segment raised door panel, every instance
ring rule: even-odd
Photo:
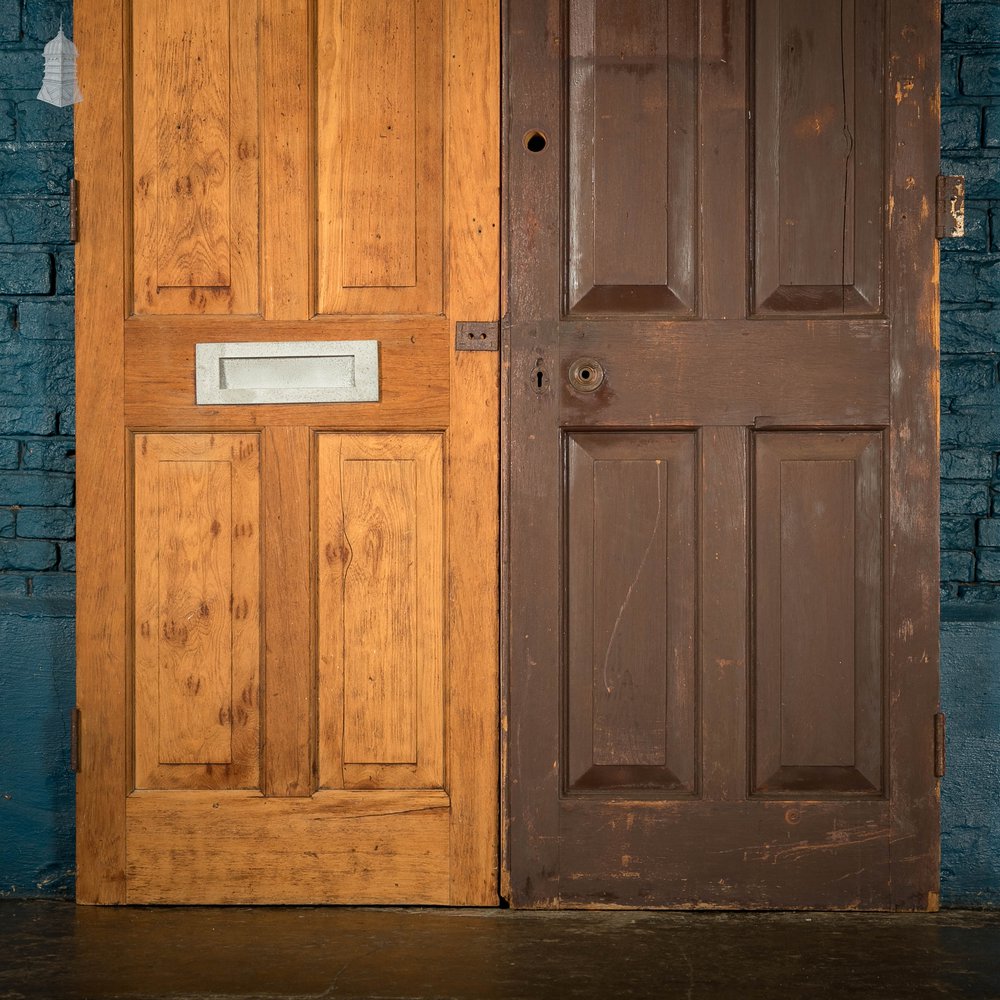
[[[566,786],[569,794],[589,792],[658,794],[695,791],[695,723],[697,692],[694,649],[696,576],[695,497],[696,436],[692,433],[578,433],[568,437],[568,633]]]
[[[810,0],[760,0],[756,5],[754,65],[755,223],[755,307],[760,313],[837,314],[879,314],[883,308],[885,152],[886,8],[884,0],[844,0],[838,3],[817,3]]]
[[[568,261],[569,309],[575,315],[611,313],[689,313],[695,308],[695,272],[697,260],[697,86],[698,14],[695,0],[664,4],[656,0],[577,0],[569,5],[568,126],[569,196]]]
[[[135,438],[134,489],[134,785],[140,789],[256,788],[259,784],[260,727],[260,505],[258,440],[255,435],[143,434]]]
[[[442,788],[444,780],[444,572],[443,447],[439,434],[328,434],[319,434],[317,471],[318,495],[319,764],[321,788]]]
[[[442,311],[445,234],[443,208],[444,163],[443,130],[444,97],[442,0],[319,0],[317,7],[316,123],[318,253],[317,310],[320,314],[435,314]]]
[[[883,561],[882,436],[878,432],[760,433],[756,439],[756,518],[755,793],[780,795],[877,794],[883,790]]]
[[[257,3],[207,3],[196,0],[134,0],[132,11],[132,247],[133,307],[136,314],[256,314],[259,309],[259,121],[257,60],[258,14]]]

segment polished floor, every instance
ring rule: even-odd
[[[777,998],[860,998],[878,1000],[949,997],[1000,999],[1000,913],[947,912],[939,915],[695,914],[633,912],[519,913],[502,910],[204,908],[92,909],[57,903],[0,901],[0,1000],[103,998],[297,998],[526,998],[624,998],[678,1000]]]

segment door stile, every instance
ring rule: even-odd
[[[450,899],[452,905],[496,905],[498,895],[499,837],[499,604],[499,356],[496,352],[451,350],[450,424],[447,437],[446,522],[449,567],[446,612],[449,757],[446,785],[452,792]],[[447,282],[451,340],[454,345],[457,321],[500,321],[500,191],[465,179],[486,176],[500,178],[500,1],[486,0],[473,4],[450,0],[446,9],[447,70],[446,155],[448,238]],[[490,553],[481,563],[468,559],[471,552]]]
[[[891,145],[895,152],[889,195],[889,308],[892,319],[889,532],[890,565],[887,628],[889,639],[889,692],[895,711],[910,724],[891,726],[889,789],[891,797],[890,861],[892,906],[896,909],[937,910],[939,902],[937,887],[940,862],[939,815],[939,782],[934,775],[933,717],[938,708],[939,632],[939,499],[937,487],[939,455],[939,256],[935,233],[934,193],[939,164],[938,129],[940,110],[940,0],[897,1],[890,4],[889,100],[895,104]]]
[[[561,42],[564,25],[549,23],[560,14],[552,3],[537,3],[512,26],[511,47],[518,47],[517,73],[508,76],[507,93],[510,109],[508,169],[511,190],[532,191],[532,203],[517,206],[523,225],[509,230],[509,255],[519,263],[517,275],[532,275],[534,280],[519,282],[512,270],[509,289],[511,369],[511,426],[517,429],[509,454],[510,520],[519,530],[512,534],[509,551],[510,580],[532,580],[533,601],[512,601],[510,612],[510,663],[524,665],[510,676],[509,705],[511,871],[533,872],[533,885],[512,885],[513,896],[531,898],[537,906],[558,905],[560,738],[562,727],[559,665],[564,654],[561,623],[561,530],[552,530],[552,515],[542,498],[560,496],[564,457],[558,418],[563,373],[559,356],[558,305],[562,300],[560,212],[551,209],[559,205],[563,149],[559,110],[542,97],[562,87]],[[546,136],[544,151],[529,152],[524,140],[537,129]]]
[[[79,73],[89,98],[75,110],[75,162],[81,191],[80,226],[88,235],[76,251],[79,280],[89,293],[77,299],[76,345],[77,397],[87,401],[78,418],[77,530],[80,567],[77,577],[77,703],[81,710],[80,771],[77,784],[77,858],[86,860],[77,878],[77,898],[80,903],[113,904],[125,902],[125,801],[127,777],[125,727],[126,601],[127,597],[125,481],[126,437],[120,423],[124,394],[123,343],[125,268],[125,203],[123,24],[121,0],[82,6],[75,19],[75,36],[80,50]]]

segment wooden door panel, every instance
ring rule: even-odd
[[[697,679],[695,667],[696,563],[695,436],[689,433],[572,434],[568,440],[568,580],[567,792],[692,793],[695,785]]]
[[[880,794],[884,788],[882,768],[884,711],[883,622],[883,479],[882,435],[876,432],[810,434],[793,432],[756,435],[755,645],[755,794],[780,794],[786,798],[832,794]]]
[[[198,5],[185,0],[78,0],[75,13],[83,76],[95,99],[78,119],[78,174],[83,192],[77,325],[80,449],[79,697],[82,722],[78,825],[79,899],[97,903],[162,902],[488,904],[497,900],[497,678],[498,354],[455,354],[457,323],[499,320],[499,0],[286,0]],[[198,405],[195,384],[197,344],[354,340],[378,342],[378,401],[336,404]]]
[[[937,163],[939,11],[935,0],[811,3],[801,0],[698,0],[693,4],[598,5],[587,0],[510,0],[508,190],[510,201],[510,868],[513,905],[934,908],[937,898],[937,805],[932,748],[936,704],[935,591],[936,306],[933,201]],[[607,244],[618,248],[613,297],[599,301],[588,268]],[[693,651],[678,691],[658,664],[677,641]],[[582,392],[569,376],[582,357],[600,364],[604,381]],[[679,480],[691,501],[670,498],[666,524],[657,525],[658,502]],[[684,570],[668,553],[671,529],[691,548]],[[664,614],[674,579],[686,582],[686,607]],[[689,775],[673,771],[673,741],[691,750]],[[690,283],[662,277],[690,252]],[[518,140],[537,130],[549,140],[539,152]],[[656,453],[670,441],[684,441],[690,455]],[[690,289],[665,306],[663,287]]]
[[[142,434],[135,439],[134,518],[135,725],[134,760],[136,788],[211,789],[260,787],[260,559],[261,555],[259,449],[256,435]]]
[[[886,68],[885,64],[886,8],[885,0],[845,0],[841,3],[815,3],[810,0],[764,0],[756,4],[754,123],[755,177],[753,209],[756,229],[755,304],[758,313],[879,314],[883,306]]]
[[[217,4],[186,0],[134,0],[132,7],[132,231],[133,307],[137,314],[257,313],[259,309],[259,238],[258,211],[260,126],[257,79],[257,8],[252,3]]]
[[[591,0],[571,5],[569,12],[569,74],[568,115],[570,198],[568,262],[569,310],[575,314],[615,312],[690,313],[695,306],[697,92],[694,25],[697,17],[695,0],[664,5],[654,0],[631,0],[627,3]],[[622,106],[630,109],[627,115],[617,113]]]
[[[316,131],[318,238],[318,313],[323,314],[435,314],[442,310],[442,282],[445,241],[443,206],[444,167],[443,126],[443,12],[441,0],[317,0]]]
[[[319,782],[321,788],[442,788],[445,756],[443,673],[444,528],[442,443],[440,434],[318,435],[318,529],[317,534],[319,661]]]

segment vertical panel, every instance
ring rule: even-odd
[[[313,0],[260,0],[261,191],[262,313],[267,320],[307,320],[313,315],[315,303],[313,291],[316,267],[313,233],[315,224],[314,105],[312,87],[302,85],[305,73],[311,79],[314,71]]]
[[[695,435],[686,433],[574,434],[569,440],[569,548],[568,781],[572,790],[641,788],[692,791],[694,787],[694,726],[695,702],[694,631],[696,582],[695,493]]]
[[[343,153],[343,279],[346,287],[407,287],[416,284],[416,58],[415,5],[387,0],[369,0],[363,4],[347,4],[344,9],[344,39],[348,47],[345,57],[352,68],[367,67],[374,72],[348,92],[343,125],[350,139]]]
[[[665,5],[655,0],[629,0],[623,4],[608,0],[578,0],[570,5],[569,124],[569,306],[575,312],[685,312],[693,309],[696,254],[697,12],[694,0]]]
[[[320,711],[320,787],[406,788],[439,787],[443,779],[443,453],[439,434],[320,434],[318,442],[318,596]]]
[[[135,664],[135,783],[138,788],[246,788],[258,785],[260,615],[259,462],[255,436],[143,434],[136,439],[134,492]]]
[[[837,433],[765,433],[757,436],[756,575],[756,792],[879,792],[882,786],[882,465],[881,436],[873,432]]]
[[[442,307],[443,215],[443,28],[440,0],[319,0],[317,26],[318,312],[323,313],[437,313]]]
[[[127,81],[122,57],[127,33],[122,0],[82,0],[74,5],[74,31],[80,54],[78,68],[87,88],[87,99],[74,108],[76,173],[87,195],[80,203],[80,242],[77,248],[76,342],[77,434],[77,703],[87,721],[80,733],[81,768],[76,786],[76,893],[79,903],[120,905],[126,901],[126,802],[124,792],[130,771],[126,739],[128,712],[126,705],[129,595],[125,566],[129,532],[125,500],[129,475],[126,442],[120,423],[124,395],[122,315],[128,280],[125,268],[128,223],[122,212],[109,207],[124,205],[128,173],[125,134]]]
[[[878,313],[882,307],[884,224],[884,145],[885,5],[883,0],[844,0],[819,4],[801,0],[762,0],[756,6],[755,97],[755,137],[756,307],[764,312]]]
[[[133,128],[134,306],[136,313],[255,313],[258,308],[258,194],[257,5],[253,3],[199,3],[188,0],[136,0],[133,9]]]
[[[315,661],[311,532],[313,522],[312,435],[308,427],[271,427],[263,432],[262,445],[264,533],[265,653],[265,741],[263,791],[268,796],[308,796],[315,790]]]

